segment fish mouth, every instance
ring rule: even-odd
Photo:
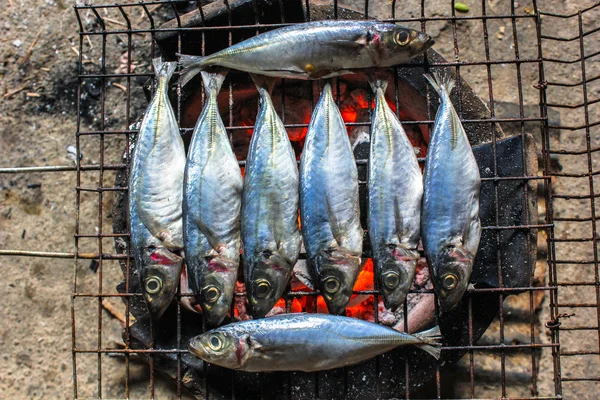
[[[212,327],[218,326],[224,320],[227,315],[229,306],[214,306],[209,309],[204,305],[203,310],[203,315],[205,319],[207,324]]]
[[[194,338],[189,342],[188,349],[193,355],[204,360],[205,360],[208,354],[201,342],[201,336],[197,336],[199,337]]]
[[[428,34],[423,32],[419,32],[416,39],[417,44],[415,47],[415,55],[420,54],[426,51],[430,48],[435,44],[435,40]]]

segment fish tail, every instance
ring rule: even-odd
[[[377,90],[381,88],[384,93],[386,92],[388,85],[388,81],[387,77],[380,73],[369,73],[368,76],[368,81],[370,85],[373,92],[377,94]]]
[[[179,63],[182,65],[181,82],[182,87],[184,86],[203,69],[209,64],[208,57],[188,55],[177,53],[177,55],[179,58]]]
[[[414,335],[424,342],[420,344],[415,345],[428,353],[435,358],[439,359],[441,352],[440,345],[441,347],[441,332],[439,326],[435,326],[435,327],[423,332]]]
[[[260,75],[255,74],[251,73],[250,75],[253,81],[259,90],[263,89],[267,91],[269,95],[271,95],[275,83],[275,79],[271,77]]]
[[[159,80],[164,78],[168,82],[171,78],[177,66],[177,62],[169,62],[163,61],[162,57],[157,57],[152,60],[156,78]]]
[[[443,76],[437,72],[433,72],[430,74],[424,74],[424,76],[429,82],[436,91],[441,96],[443,92],[447,93],[449,95],[454,87],[455,83],[451,76],[447,75]]]
[[[220,90],[229,69],[219,68],[212,71],[200,71],[205,90],[207,94],[213,92],[219,94]]]

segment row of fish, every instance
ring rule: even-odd
[[[167,93],[167,85],[177,63],[153,61],[159,86],[142,122],[132,160],[129,203],[133,254],[145,297],[152,315],[159,318],[174,297],[180,276],[184,276],[210,325],[220,324],[230,308],[242,249],[247,294],[251,311],[256,318],[266,315],[283,293],[300,253],[301,237],[297,215],[299,208],[308,264],[331,313],[343,314],[361,266],[363,231],[360,224],[357,169],[343,120],[335,102],[330,84],[326,82],[310,122],[301,159],[300,172],[284,126],[275,111],[270,96],[272,81],[263,75],[312,79],[348,73],[357,68],[383,67],[405,62],[429,48],[434,41],[425,34],[391,24],[372,21],[321,21],[287,27],[264,33],[207,57],[181,56],[184,83],[200,71],[206,94],[206,103],[195,127],[187,158]],[[422,240],[442,309],[451,310],[466,290],[481,231],[478,214],[479,174],[468,140],[449,97],[451,81],[428,77],[441,99],[427,159],[424,184],[413,148],[396,116],[384,100],[387,81],[371,74],[370,82],[375,94],[375,110],[372,124],[371,155],[369,162],[368,225],[378,285],[388,308],[395,309],[403,303],[416,271],[418,241]],[[260,106],[243,179],[218,110],[217,98],[227,70],[223,66],[251,72],[259,90]],[[183,253],[187,264],[182,275]],[[277,51],[280,57],[267,57]]]
[[[217,97],[226,72],[202,72],[207,99],[194,131],[187,157],[166,92],[167,82],[176,65],[155,60],[158,88],[142,123],[132,162],[129,202],[133,253],[151,315],[159,317],[173,299],[184,262],[180,251],[184,248],[188,283],[209,324],[218,325],[229,312],[242,248],[248,301],[253,316],[265,316],[281,296],[290,278],[300,252],[301,238],[298,220],[299,207],[304,241],[310,268],[331,314],[344,313],[361,266],[363,231],[360,224],[357,168],[343,120],[335,103],[330,83],[326,83],[310,122],[298,174],[295,156],[283,125],[276,113],[269,94],[272,80],[254,75],[260,97],[260,106],[243,179],[218,110]],[[428,77],[440,95],[441,101],[428,153],[424,183],[413,148],[396,116],[385,100],[386,81],[373,76],[370,80],[375,94],[368,190],[368,224],[376,275],[386,307],[395,309],[403,303],[413,280],[419,255],[417,247],[421,237],[443,311],[450,310],[459,302],[467,286],[481,231],[478,213],[479,173],[465,133],[450,100],[451,82]]]

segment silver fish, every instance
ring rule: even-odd
[[[158,88],[143,118],[132,157],[129,185],[129,197],[130,227],[133,257],[140,279],[140,283],[151,315],[155,318],[159,318],[171,302],[177,288],[183,260],[177,253],[183,248],[182,220],[182,182],[185,165],[185,150],[174,113],[167,95],[168,83],[177,66],[176,62],[163,62],[158,57],[153,62]]]
[[[212,65],[217,65],[257,74],[280,77],[302,79],[320,79],[350,73],[355,69],[375,67],[387,67],[407,62],[432,46],[434,42],[429,35],[397,25],[375,21],[327,20],[292,25],[267,32],[246,40],[206,57],[180,55],[180,62],[187,70],[183,79],[183,85],[202,69]]]
[[[183,220],[185,250],[187,270],[190,287],[194,293],[206,320],[211,325],[218,325],[227,315],[233,296],[240,256],[240,216],[242,189],[242,178],[237,159],[232,151],[226,130],[220,116],[217,103],[217,97],[226,74],[225,72],[209,73],[203,70],[202,75],[206,96],[205,105],[195,127],[189,149],[184,179]]]
[[[468,285],[479,243],[481,230],[479,215],[480,177],[478,167],[465,131],[453,106],[449,96],[454,84],[453,80],[435,75],[425,75],[439,95],[441,104],[437,112],[434,128],[429,145],[424,176],[424,190],[421,225],[423,245],[428,263],[431,270],[434,287],[438,295],[442,311],[447,312],[453,309],[461,299]]]
[[[368,225],[376,278],[383,297],[385,306],[395,311],[404,302],[415,275],[419,255],[417,248],[420,237],[420,218],[423,189],[423,179],[413,147],[396,115],[387,104],[384,93],[388,84],[387,80],[372,77],[370,81],[375,95],[375,109],[373,117],[368,170]]]
[[[313,274],[313,279],[318,285],[328,307],[329,312],[333,314],[343,314],[360,269],[363,237],[363,230],[360,224],[360,216],[358,186],[358,173],[347,132],[341,114],[334,101],[330,83],[326,83],[323,88],[323,92],[311,118],[301,158],[300,173],[300,206],[302,233],[309,263]]]
[[[254,317],[263,317],[270,311],[281,296],[289,280],[300,251],[301,237],[298,225],[298,192],[299,176],[296,158],[284,126],[276,113],[271,99],[269,86],[274,81],[258,76],[253,76],[260,95],[260,109],[251,139],[245,169],[242,209],[242,228],[241,232],[247,296],[251,312]]]
[[[230,324],[197,336],[190,341],[189,348],[192,354],[208,362],[227,368],[251,372],[270,371],[302,371],[309,372],[337,368],[354,364],[381,354],[400,346],[415,345],[438,359],[441,353],[439,346],[440,334],[439,327],[414,335],[399,332],[387,327],[357,319],[323,314],[282,314],[282,315]]]

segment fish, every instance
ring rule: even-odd
[[[368,230],[373,256],[375,276],[382,294],[385,307],[394,311],[403,304],[415,276],[419,254],[417,250],[420,238],[420,226],[421,204],[423,192],[423,178],[414,149],[395,113],[390,108],[385,98],[388,81],[372,74],[370,83],[375,94],[375,106],[371,128],[370,154],[368,166]]]
[[[363,230],[360,223],[360,216],[357,169],[349,138],[340,112],[334,101],[331,85],[326,82],[310,121],[300,162],[300,208],[302,235],[314,281],[320,289],[330,313],[335,314],[343,314],[349,300],[360,269],[363,240]]]
[[[279,315],[262,319],[232,323],[204,333],[191,339],[189,343],[190,352],[206,362],[231,369],[251,372],[284,371],[300,371],[311,372],[349,366],[384,353],[399,346],[414,345],[425,351],[438,360],[441,354],[440,343],[441,335],[438,327],[413,335],[396,331],[388,327],[353,318],[323,314],[296,313]]]
[[[186,160],[184,144],[180,134],[176,118],[168,97],[168,84],[177,66],[177,62],[164,62],[159,58],[155,58],[153,64],[158,86],[142,120],[132,156],[129,180],[128,206],[133,260],[148,309],[154,319],[160,318],[171,302],[176,292],[183,263],[181,252],[183,248],[182,210],[182,183]]]
[[[240,261],[241,230],[240,223],[243,182],[238,162],[232,150],[226,130],[218,110],[217,96],[228,71],[220,69],[215,71],[202,71],[202,76],[206,98],[205,104],[194,129],[188,153],[183,182],[183,226],[184,246],[189,286],[202,310],[206,321],[211,327],[220,324],[227,315],[231,305]]]
[[[440,97],[441,104],[437,112],[426,159],[424,174],[424,189],[421,220],[422,243],[442,312],[449,312],[459,303],[468,286],[481,235],[481,224],[479,216],[479,202],[481,181],[478,166],[465,131],[450,99],[450,94],[454,86],[454,81],[448,77],[433,74],[425,76]]]
[[[252,76],[257,86],[260,98],[260,106],[250,143],[245,168],[242,207],[242,253],[247,297],[251,313],[255,318],[264,317],[280,298],[288,283],[300,253],[301,239],[298,222],[299,182],[299,173],[295,154],[283,124],[276,112],[270,94],[274,79],[258,76]]]
[[[327,20],[295,24],[266,32],[204,57],[179,54],[179,60],[184,69],[182,79],[182,85],[186,83],[201,70],[213,65],[217,65],[251,73],[276,77],[302,79],[322,79],[345,74],[352,73],[352,70],[375,67],[383,68],[405,63],[429,49],[435,42],[428,34],[394,24],[371,21],[341,20]]]

